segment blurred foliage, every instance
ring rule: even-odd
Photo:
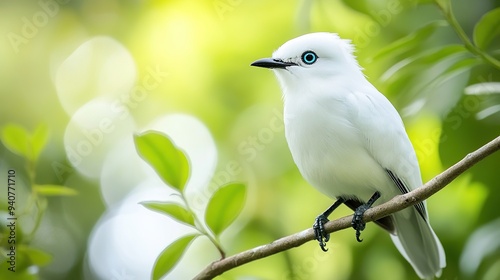
[[[182,112],[200,119],[212,134],[217,147],[217,167],[199,199],[189,182],[193,181],[195,162],[186,162],[174,144],[166,152],[164,144],[141,152],[163,181],[185,196],[184,201],[143,201],[142,205],[165,214],[182,226],[203,228],[209,240],[191,232],[173,239],[157,257],[158,270],[148,269],[148,275],[160,276],[168,272],[190,278],[218,256],[213,243],[229,255],[267,243],[311,226],[315,216],[331,204],[330,200],[317,192],[302,179],[291,158],[284,138],[279,88],[272,74],[254,70],[248,65],[257,58],[267,57],[285,41],[307,32],[330,31],[351,39],[357,48],[356,54],[369,80],[389,98],[402,115],[418,156],[425,182],[469,153],[500,134],[500,68],[499,3],[495,0],[409,0],[265,1],[115,1],[78,0],[68,1],[1,1],[0,6],[0,122],[0,178],[7,183],[8,170],[16,170],[18,273],[10,273],[6,266],[6,228],[8,201],[3,190],[0,196],[1,250],[0,279],[100,279],[89,261],[90,241],[98,226],[98,221],[116,209],[106,201],[101,174],[94,178],[83,174],[66,146],[65,139],[77,113],[68,111],[60,85],[84,96],[80,100],[92,100],[97,91],[117,91],[108,85],[136,85],[133,90],[148,88],[145,95],[119,96],[126,107],[117,107],[118,121],[100,123],[104,129],[125,127],[120,118],[132,117],[138,128],[145,127],[158,116]],[[428,200],[431,222],[448,255],[442,279],[498,279],[500,256],[498,242],[479,252],[469,248],[484,248],[483,240],[493,240],[488,234],[499,232],[497,205],[500,201],[498,170],[500,155],[495,154],[473,168]],[[369,223],[362,244],[356,243],[352,230],[332,234],[328,253],[322,253],[315,242],[243,266],[223,274],[219,279],[382,279],[390,270],[392,279],[417,279],[411,267],[397,251],[383,231]],[[221,202],[234,196],[238,199],[221,221],[215,218],[222,211]],[[104,45],[81,46],[102,35],[115,46],[106,50]],[[98,152],[122,146],[111,142],[99,146]],[[152,237],[150,231],[132,239],[139,243]],[[331,218],[352,213],[342,206]],[[123,147],[121,165],[132,159]],[[99,135],[87,129],[88,140],[99,140]],[[179,172],[163,168],[183,162]],[[114,274],[108,278],[125,279],[135,275]],[[135,169],[115,175],[128,179]],[[100,118],[99,114],[85,111],[82,116]],[[102,166],[104,155],[91,166]],[[126,56],[127,63],[119,64],[119,55]],[[89,55],[74,60],[77,52]],[[238,217],[243,195],[246,202]],[[245,186],[227,183],[242,181]]]
[[[25,162],[24,169],[18,171],[11,169],[6,170],[8,175],[5,181],[7,183],[5,192],[6,196],[1,202],[0,214],[3,218],[1,222],[2,226],[0,230],[0,249],[1,253],[0,276],[5,279],[10,279],[14,273],[16,279],[38,279],[37,273],[32,270],[48,265],[53,258],[50,254],[32,246],[32,241],[37,233],[48,204],[47,196],[69,196],[78,194],[75,190],[57,184],[45,185],[36,184],[36,167],[39,162],[39,157],[48,140],[48,133],[47,126],[43,124],[39,125],[32,134],[16,124],[8,124],[3,127],[0,137],[3,144],[9,151],[22,157]],[[19,179],[25,177],[25,185],[31,192],[25,202],[21,202],[18,196],[19,187],[23,187]],[[27,217],[33,217],[33,224],[27,229],[21,226],[21,220]]]

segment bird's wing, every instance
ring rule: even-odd
[[[357,92],[349,96],[351,106],[354,106],[351,114],[353,125],[358,128],[368,152],[381,166],[394,184],[391,190],[395,193],[406,193],[422,185],[420,171],[414,149],[406,133],[401,118],[390,102],[374,88],[370,90]],[[414,212],[407,209],[391,215],[397,233],[390,236],[400,252],[410,263],[421,278],[433,278],[434,275],[439,276],[446,263],[444,250],[438,238],[430,226],[424,202],[414,205]],[[388,187],[381,186],[385,191]]]
[[[350,116],[354,126],[359,129],[360,136],[361,135],[367,151],[385,170],[390,178],[401,194],[406,193],[422,185],[421,176],[419,167],[415,152],[406,132],[401,118],[396,110],[385,96],[380,93],[374,88],[369,88],[362,91],[352,93],[348,98],[351,109]],[[424,203],[420,203],[415,206],[420,215],[426,220],[427,216]]]

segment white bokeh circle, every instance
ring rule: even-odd
[[[87,255],[87,261],[94,275],[101,279],[118,279],[122,277],[130,277],[130,279],[150,279],[151,273],[155,260],[162,250],[175,240],[184,235],[195,232],[195,230],[187,226],[183,226],[177,222],[166,216],[147,209],[138,202],[156,200],[163,201],[172,200],[172,190],[162,185],[161,181],[153,179],[142,183],[124,199],[120,205],[116,205],[108,210],[95,226],[89,240]]]
[[[117,101],[101,99],[95,99],[80,107],[72,117],[66,128],[64,136],[64,143],[67,156],[69,161],[78,171],[87,176],[93,178],[97,178],[101,175],[101,171],[106,155],[116,144],[120,140],[127,137],[131,137],[135,127],[135,123],[130,114],[127,108]]]
[[[136,80],[137,76],[135,63],[132,56],[125,47],[113,38],[104,36],[99,36],[90,39],[79,46],[58,68],[55,79],[55,84],[58,96],[62,106],[66,112],[70,116],[86,103],[97,97],[106,97],[116,99],[130,91]]]
[[[137,153],[133,139],[133,135],[132,134],[119,140],[108,153],[104,161],[100,179],[100,187],[103,200],[108,207],[120,202],[134,188],[141,182],[147,179],[147,178],[156,177],[154,172],[150,169],[148,165]]]

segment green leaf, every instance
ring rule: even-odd
[[[45,146],[47,142],[48,138],[48,129],[47,125],[43,124],[42,124],[38,126],[33,134],[32,138],[33,156],[33,160],[37,160],[41,152]]]
[[[180,259],[182,256],[185,250],[197,235],[194,234],[185,236],[177,240],[172,243],[161,252],[155,263],[153,268],[152,279],[155,280],[159,279],[163,277],[170,272]]]
[[[28,256],[31,261],[32,264],[39,266],[44,266],[48,264],[52,261],[52,256],[49,254],[41,250],[31,247],[23,246],[19,246],[17,251],[24,253]]]
[[[422,94],[426,92],[424,89],[428,87],[430,83],[445,71],[452,65],[458,61],[465,59],[470,54],[463,46],[457,45],[451,45],[443,47],[435,48],[409,57],[395,64],[384,73],[381,78],[388,86],[386,92],[398,94],[405,93],[401,97],[400,102],[405,103],[413,103],[414,100],[422,98]]]
[[[474,28],[473,39],[476,46],[483,50],[486,50],[495,37],[500,34],[500,8],[497,8],[485,14],[477,23]]]
[[[34,189],[39,195],[46,196],[71,196],[76,195],[79,193],[75,190],[64,186],[57,185],[47,184],[43,185],[34,185]]]
[[[425,106],[426,110],[432,111],[438,114],[442,114],[451,108],[457,101],[465,85],[462,82],[470,72],[471,68],[479,63],[478,59],[474,57],[462,45],[447,45],[447,46],[430,49],[404,59],[393,66],[381,76],[387,86],[385,93],[389,95],[398,95],[398,106],[403,107],[402,114],[406,116],[414,115],[421,110]]]
[[[400,13],[402,9],[412,8],[419,4],[429,4],[435,0],[421,0],[399,1],[384,1],[362,0],[340,0],[344,5],[356,11],[369,16],[376,20],[376,16],[374,17],[375,14],[380,12],[381,13],[385,12],[390,13],[391,16],[394,16]],[[315,2],[307,0],[303,2]]]
[[[239,183],[231,183],[223,186],[215,192],[208,204],[205,216],[206,223],[211,229],[215,235],[219,235],[223,231],[232,223],[239,214],[243,208],[246,195],[246,185]]]
[[[381,81],[386,81],[395,76],[400,76],[405,71],[409,72],[409,74],[413,76],[416,74],[412,72],[420,72],[420,70],[416,70],[414,66],[420,66],[425,63],[425,66],[435,64],[440,61],[458,56],[469,54],[469,53],[463,45],[448,45],[448,46],[436,48],[428,50],[416,55],[411,56],[400,61],[392,66],[385,72],[381,76]]]
[[[182,192],[189,177],[189,164],[188,159],[184,152],[177,147],[167,136],[155,131],[149,131],[138,135],[134,135],[134,141],[139,155],[150,165],[151,165],[164,182]]]
[[[342,0],[342,3],[347,6],[356,11],[362,13],[366,15],[370,15],[370,13],[373,8],[374,7],[370,6],[370,2],[366,0],[353,1],[349,0]]]
[[[193,226],[195,226],[193,214],[181,205],[170,202],[163,202],[147,201],[145,202],[141,202],[140,204],[149,209],[160,213],[165,214],[183,223]]]
[[[19,126],[15,124],[8,124],[3,128],[1,138],[3,143],[10,151],[19,155],[27,158],[31,158],[30,153],[31,155],[30,148],[30,142],[28,133],[24,127]]]
[[[436,87],[443,83],[448,81],[453,78],[463,73],[464,72],[469,71],[475,66],[479,65],[480,63],[479,59],[473,58],[469,58],[461,60],[460,60],[456,62],[445,70],[444,72],[437,76],[437,77],[433,82],[429,84],[429,87]]]
[[[389,55],[394,56],[401,54],[412,48],[426,39],[437,29],[440,27],[446,26],[449,24],[443,20],[434,21],[426,25],[404,37],[390,44],[379,51],[369,60],[377,60]]]
[[[4,144],[10,151],[26,158],[32,162],[36,162],[47,141],[48,135],[48,130],[46,125],[39,125],[32,136],[31,136],[25,128],[15,124],[7,124],[3,129],[1,135],[1,139]]]

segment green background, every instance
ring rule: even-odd
[[[119,139],[144,130],[159,116],[178,114],[193,117],[201,128],[182,124],[177,129],[182,137],[173,137],[179,147],[208,131],[210,140],[193,144],[212,151],[211,159],[187,154],[193,164],[208,175],[186,194],[191,205],[207,205],[209,194],[219,186],[230,181],[242,182],[247,188],[246,202],[242,214],[219,239],[229,256],[310,227],[315,217],[333,202],[305,183],[294,164],[284,138],[281,92],[272,72],[248,66],[256,59],[268,57],[285,41],[308,32],[325,31],[338,33],[341,37],[352,39],[358,59],[369,81],[388,97],[401,114],[418,157],[424,182],[500,134],[500,122],[498,84],[489,94],[465,95],[468,85],[500,81],[500,69],[465,47],[436,4],[431,1],[368,0],[358,1],[256,1],[234,0],[199,1],[0,1],[0,126],[3,130],[0,158],[2,228],[0,232],[2,279],[100,279],[90,263],[89,249],[100,218],[109,217],[131,189],[126,189],[114,202],[102,195],[99,169],[90,176],[73,165],[63,140],[78,106],[67,112],[62,101],[61,83],[78,93],[78,97],[62,97],[81,106],[94,97],[116,91],[114,97],[134,93],[134,86],[146,84],[156,71],[161,72],[156,84],[127,104],[126,122],[113,116],[113,138],[108,141],[106,134],[92,152],[96,161],[89,163],[89,168],[98,168],[111,149],[117,150]],[[428,200],[431,224],[442,242],[448,257],[442,279],[500,279],[499,174],[500,154],[495,154],[475,166]],[[363,233],[364,243],[356,243],[352,229],[333,234],[328,253],[322,253],[315,242],[242,266],[224,274],[219,279],[418,279],[411,267],[397,251],[386,232],[370,224]],[[468,37],[489,37],[477,44],[481,53],[500,58],[499,22],[496,16],[474,30],[482,16],[500,6],[495,0],[450,1],[454,16]],[[17,213],[21,215],[17,235],[18,245],[28,248],[18,254],[18,272],[7,272],[5,257],[7,250],[7,172],[10,168],[16,171]],[[179,265],[167,279],[192,277],[210,261],[218,258],[217,251],[207,239],[199,238],[187,250]],[[61,68],[80,46],[97,36],[106,36],[112,43],[94,49],[95,53],[82,55],[73,68]],[[135,272],[143,269],[140,254],[135,254],[137,262],[117,264],[118,273],[107,274],[106,279],[141,279]],[[12,143],[23,143],[17,150],[8,144],[9,132],[4,129],[12,124],[24,128],[30,135],[39,129],[41,137],[18,136]],[[41,142],[45,144],[40,154],[31,159],[18,149]],[[76,195],[65,189],[37,191],[35,184],[64,186],[77,191]],[[128,239],[139,244],[152,236],[151,232],[143,231]],[[347,207],[341,207],[330,218],[352,214]],[[124,65],[108,65],[104,62],[118,52],[116,59]],[[160,239],[159,251],[175,239]],[[124,150],[122,164],[136,151]],[[466,271],[465,264],[478,263],[477,269]],[[158,214],[154,224],[171,219]],[[186,227],[170,220],[169,227]],[[125,248],[112,254],[129,254]],[[468,242],[476,251],[465,251]],[[127,176],[123,169],[116,177]],[[90,111],[88,117],[101,118]]]

